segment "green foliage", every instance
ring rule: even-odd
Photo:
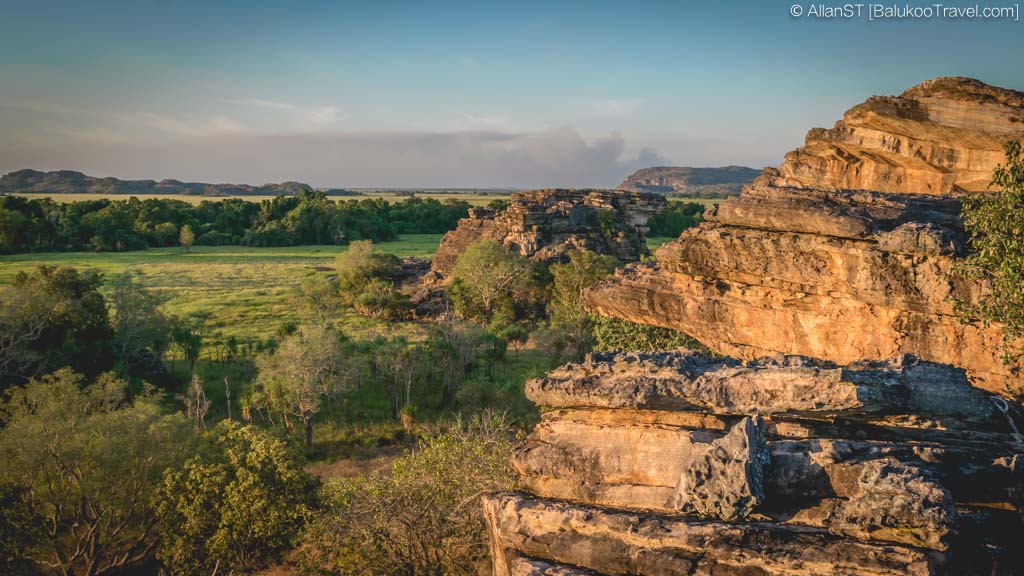
[[[617,262],[613,257],[599,255],[589,251],[574,251],[569,253],[568,263],[551,265],[550,270],[553,278],[550,303],[548,309],[551,327],[563,333],[564,343],[563,349],[569,348],[572,360],[580,361],[594,345],[593,322],[590,315],[584,310],[582,297],[584,290],[599,281],[608,277],[614,272]]]
[[[418,574],[475,575],[487,558],[487,540],[480,508],[480,496],[486,492],[514,488],[514,476],[508,465],[509,454],[519,438],[502,417],[485,414],[466,422],[458,422],[448,430],[423,439],[415,450],[396,461],[388,472],[338,481],[328,485],[325,491],[326,511],[304,534],[301,550],[302,568],[309,573],[376,576]]]
[[[39,568],[31,558],[33,545],[45,538],[44,519],[37,509],[28,489],[17,484],[5,482],[0,484],[0,573],[12,576],[26,576],[39,573]]]
[[[254,427],[224,421],[203,438],[194,454],[179,468],[167,470],[163,476],[157,499],[156,517],[161,538],[158,555],[172,574],[206,574],[249,570],[260,567],[293,545],[296,535],[315,509],[315,482],[304,471],[297,455],[285,443]]]
[[[511,253],[501,244],[493,240],[481,240],[471,245],[459,256],[452,274],[453,279],[449,293],[457,312],[464,317],[476,320],[487,326],[498,315],[510,318],[522,318],[540,298],[539,288],[534,279],[535,270],[532,262],[527,258]]]
[[[12,390],[0,409],[5,426],[0,432],[0,484],[19,486],[25,491],[22,498],[32,502],[32,508],[42,517],[46,534],[29,545],[29,555],[37,564],[57,572],[88,574],[121,573],[150,561],[157,537],[151,500],[161,473],[179,462],[187,425],[182,415],[167,415],[160,409],[160,397],[144,395],[129,399],[127,383],[107,373],[86,387],[83,377],[66,368]]]
[[[258,374],[252,404],[265,406],[283,413],[286,419],[289,414],[300,419],[304,426],[306,448],[312,447],[315,418],[320,411],[324,400],[338,396],[351,390],[356,384],[353,364],[349,361],[349,343],[343,334],[325,325],[305,325],[282,340],[275,350],[258,358],[256,363]]]
[[[392,279],[396,276],[402,261],[392,254],[381,252],[369,241],[356,241],[351,243],[348,250],[338,255],[335,264],[337,275],[337,282],[343,302],[365,315],[380,318],[394,319],[403,317],[408,313],[410,306],[408,298],[395,288]]]
[[[410,198],[398,203],[390,203],[380,199],[336,201],[319,192],[304,189],[294,196],[280,196],[257,203],[239,199],[230,199],[192,204],[176,199],[152,198],[105,199],[60,203],[47,198],[0,197],[0,250],[11,252],[71,250],[123,251],[170,245],[176,238],[187,253],[193,245],[214,245],[281,246],[334,244],[341,245],[357,240],[387,241],[401,234],[439,234],[455,228],[459,219],[467,216],[469,204],[464,201],[449,200],[443,203],[431,198]]]
[[[649,234],[653,236],[662,236],[677,237],[685,230],[699,224],[702,220],[705,206],[694,202],[669,202],[667,209],[657,214],[648,221]]]
[[[646,351],[669,350],[681,347],[696,349],[703,349],[700,343],[681,332],[666,328],[635,323],[620,319],[593,315],[592,319],[595,341],[594,349],[600,351],[611,351],[615,350],[632,351]]]
[[[112,309],[110,321],[114,334],[114,342],[120,358],[129,369],[142,360],[142,356],[148,352],[160,358],[170,342],[171,322],[162,312],[161,307],[166,300],[164,296],[146,287],[138,281],[134,274],[124,273],[113,278],[110,284],[110,295],[108,301]]]
[[[111,328],[104,298],[99,292],[101,277],[93,271],[80,272],[74,268],[39,265],[29,272],[17,272],[9,286],[0,292],[0,384],[21,383],[27,378],[68,366],[92,378],[114,365]]]
[[[992,183],[998,190],[994,192],[971,195],[964,199],[962,211],[965,229],[970,236],[972,251],[957,270],[968,279],[983,280],[988,292],[975,303],[959,302],[958,309],[965,318],[986,323],[996,322],[1004,325],[1005,347],[1004,360],[1009,363],[1019,360],[1024,354],[1024,350],[1013,342],[1024,335],[1024,159],[1019,141],[1010,141],[1005,146],[1006,163],[995,170]]]
[[[190,225],[186,224],[181,227],[179,234],[179,243],[184,249],[186,253],[190,252],[195,240],[195,235]]]

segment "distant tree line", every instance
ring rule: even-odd
[[[323,192],[303,192],[294,196],[281,196],[257,203],[240,199],[229,199],[192,204],[181,200],[156,198],[116,200],[105,199],[60,203],[47,198],[0,197],[0,251],[11,253],[42,251],[122,251],[177,245],[187,239],[196,246],[209,245],[283,246],[322,244],[343,245],[355,240],[387,241],[401,234],[443,233],[456,227],[459,219],[466,216],[470,205],[464,201],[449,200],[443,203],[437,200],[414,197],[395,203],[372,199],[334,201]]]

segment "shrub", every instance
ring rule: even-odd
[[[1015,340],[1024,336],[1024,161],[1019,140],[1006,143],[1006,164],[995,170],[992,184],[999,189],[995,192],[971,195],[964,199],[962,211],[965,229],[970,236],[972,251],[956,271],[968,278],[983,281],[989,292],[975,304],[959,302],[957,308],[966,320],[1001,323],[1005,329],[1004,361],[1011,364],[1024,356],[1024,349],[1014,345]]]
[[[703,346],[698,342],[684,333],[666,328],[635,323],[625,320],[594,315],[592,317],[595,342],[594,349],[600,351],[609,351],[616,350],[633,351],[637,350],[646,351],[668,350],[682,347],[699,350],[704,350]]]
[[[157,539],[152,499],[163,471],[177,464],[188,428],[181,414],[167,415],[160,408],[160,398],[144,394],[129,402],[127,384],[107,373],[88,386],[80,375],[65,368],[11,391],[8,401],[0,409],[6,427],[0,430],[0,485],[21,487],[5,496],[32,503],[31,508],[43,521],[44,537],[20,543],[21,554],[58,573],[93,574],[123,573],[144,566],[153,559],[152,551]],[[0,522],[22,524],[31,518],[19,518],[6,511]]]
[[[293,545],[295,537],[314,509],[316,486],[314,481],[303,469],[298,457],[285,443],[256,428],[224,420],[203,439],[197,453],[186,461],[183,467],[166,471],[158,496],[157,515],[162,536],[158,556],[173,574],[205,574],[257,568]]]
[[[502,416],[484,414],[468,422],[456,422],[449,429],[423,439],[419,447],[396,461],[389,472],[341,480],[328,485],[325,491],[326,511],[304,534],[300,557],[304,569],[312,573],[376,576],[419,574],[474,575],[487,557],[486,531],[480,510],[480,496],[486,492],[514,488],[514,479],[507,459],[518,437]]]

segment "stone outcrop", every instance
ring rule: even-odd
[[[1024,395],[1024,379],[1002,361],[1002,327],[962,323],[954,309],[954,301],[973,302],[984,297],[984,287],[960,282],[949,273],[966,249],[958,196],[986,189],[996,166],[1003,160],[1002,145],[1009,139],[1024,138],[1024,94],[961,78],[940,78],[920,84],[897,97],[875,97],[851,109],[832,129],[811,129],[804,146],[788,154],[781,167],[768,169],[740,195],[705,212],[705,222],[657,250],[657,262],[633,265],[585,294],[587,308],[597,313],[681,330],[718,352],[749,359],[777,352],[824,358],[840,363],[912,353],[931,361],[964,367],[978,386],[1011,398]]]
[[[677,574],[732,575],[903,574],[1010,575],[1024,571],[1022,505],[1024,501],[1024,438],[1017,431],[1024,421],[1022,408],[971,386],[962,370],[907,357],[842,365],[796,356],[777,356],[745,362],[684,351],[590,355],[584,363],[566,365],[528,383],[526,395],[545,409],[541,422],[511,458],[523,491],[486,496],[483,511],[489,527],[495,575],[652,575]]]
[[[629,176],[619,185],[617,189],[639,192],[646,192],[669,195],[676,197],[714,197],[739,195],[743,186],[752,182],[761,172],[752,168],[737,166],[719,167],[656,167],[640,169]]]
[[[442,276],[450,275],[458,258],[468,246],[480,240],[489,239],[500,242],[509,250],[534,259],[547,262],[558,260],[571,249],[584,249],[613,256],[624,262],[635,262],[648,253],[646,245],[647,220],[666,207],[666,200],[660,195],[625,191],[580,189],[549,189],[517,193],[512,196],[506,208],[497,211],[481,208],[471,208],[468,218],[462,219],[456,228],[445,235],[433,260],[433,271]]]

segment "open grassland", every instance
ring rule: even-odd
[[[273,335],[280,326],[299,319],[294,290],[310,275],[332,273],[334,257],[348,248],[336,246],[310,246],[279,248],[226,247],[196,247],[187,255],[179,247],[115,253],[53,253],[25,254],[0,257],[0,284],[7,283],[18,271],[30,269],[38,264],[71,266],[96,270],[108,276],[131,270],[138,273],[143,283],[162,292],[168,298],[165,309],[169,314],[199,320],[208,341],[217,342],[232,336],[241,341],[263,340]],[[405,235],[401,240],[378,244],[382,250],[401,256],[430,257],[435,251],[442,235]],[[389,335],[397,331],[409,331],[406,325],[373,320],[348,311],[341,311],[344,328],[354,335]]]
[[[457,192],[441,192],[429,191],[415,194],[421,198],[434,198],[441,202],[448,200],[463,201],[475,206],[484,206],[496,199],[508,198],[510,193],[493,192],[485,193]],[[255,195],[231,196],[208,196],[164,194],[136,195],[140,199],[154,198],[159,199],[177,199],[193,204],[198,204],[203,201],[216,201],[232,198],[236,198],[254,202],[273,199],[273,196]],[[19,193],[14,195],[30,198],[49,198],[61,203],[102,199],[123,200],[128,199],[132,195],[114,194],[61,194],[39,193]],[[389,202],[401,202],[409,196],[391,192],[368,192],[358,196],[331,196],[331,200],[344,200],[382,199]]]
[[[270,337],[283,325],[299,320],[295,293],[302,280],[314,274],[332,274],[334,257],[348,248],[340,246],[306,246],[275,248],[258,248],[238,246],[195,246],[188,255],[180,248],[164,248],[125,252],[108,252],[38,253],[0,256],[0,285],[8,283],[17,272],[30,269],[39,264],[93,269],[109,276],[128,271],[137,272],[142,283],[163,293],[167,299],[165,310],[172,315],[197,320],[203,328],[205,337],[210,343],[222,342],[232,336],[241,342],[252,342]],[[420,331],[419,325],[380,321],[364,317],[349,310],[339,311],[343,327],[354,336],[393,335],[402,333],[415,337]],[[432,257],[442,237],[438,234],[409,235],[395,241],[377,244],[382,250],[400,256]],[[647,242],[653,249],[673,239],[666,237],[654,237]]]

